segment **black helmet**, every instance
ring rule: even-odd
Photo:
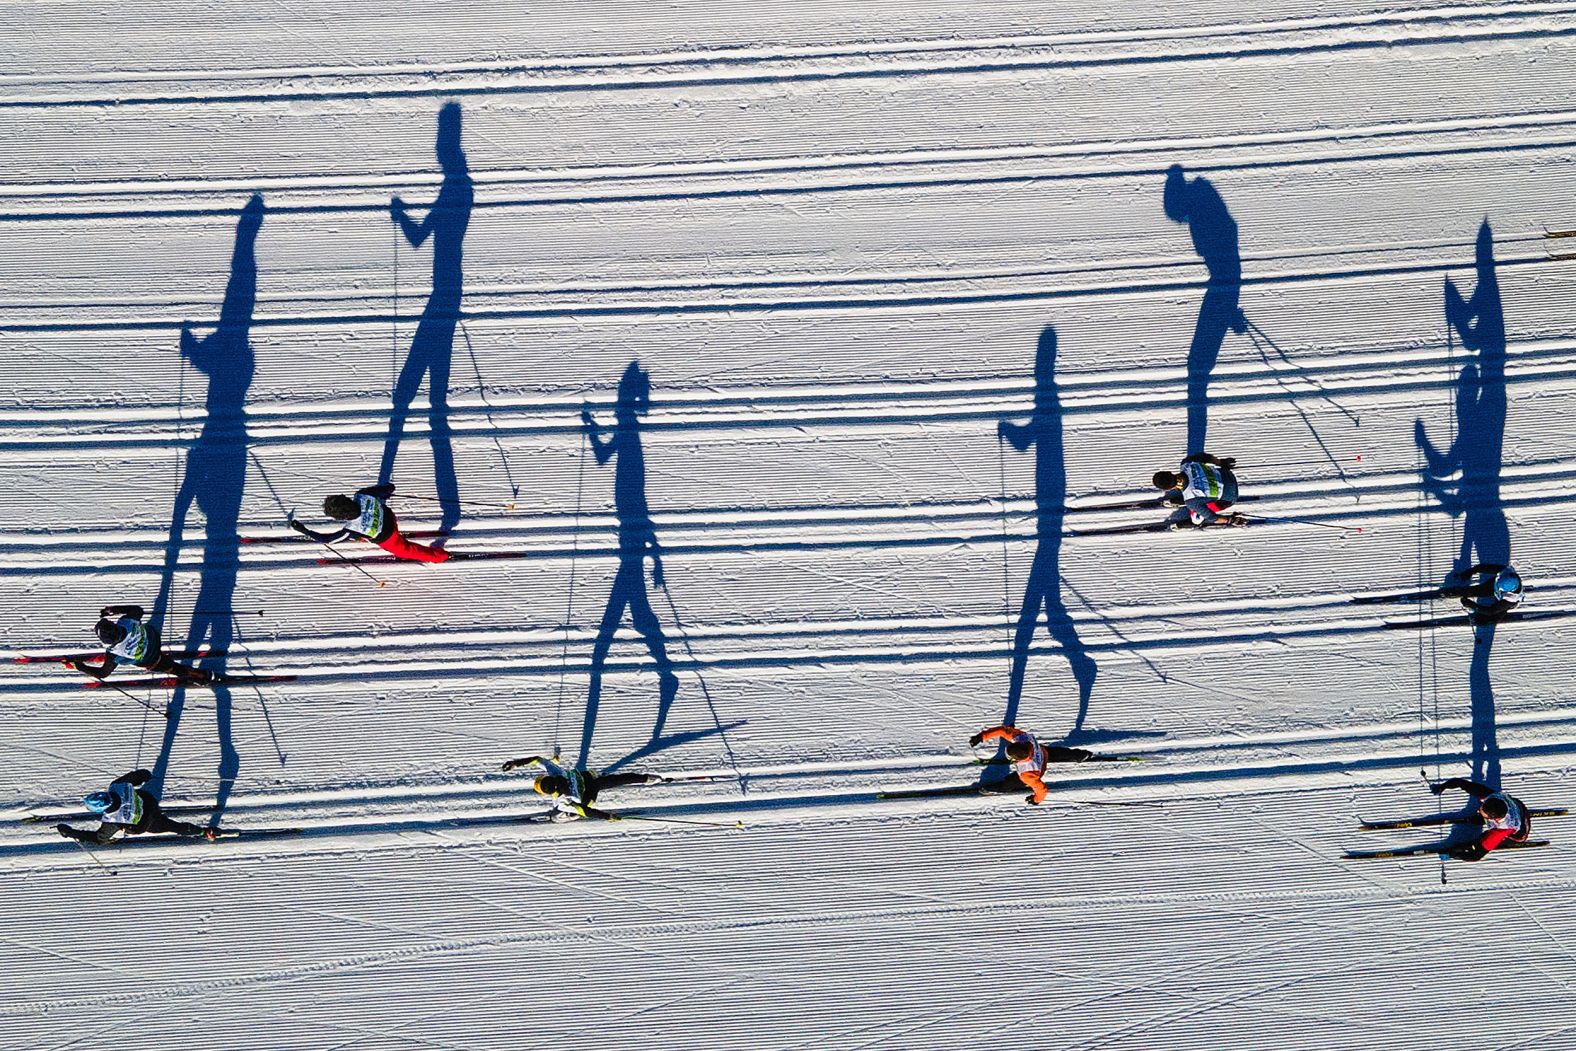
[[[1489,796],[1482,801],[1479,809],[1484,816],[1492,820],[1499,820],[1506,817],[1508,813],[1508,807],[1505,800],[1498,796]]]
[[[96,635],[105,646],[112,646],[122,641],[127,636],[127,631],[116,622],[107,618],[103,618],[98,621],[94,629]]]
[[[1182,480],[1180,476],[1170,471],[1162,470],[1154,473],[1152,480],[1155,489],[1168,490],[1176,487]]]

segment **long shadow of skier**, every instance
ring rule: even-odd
[[[254,354],[248,338],[256,301],[257,273],[254,245],[264,216],[263,197],[255,194],[244,208],[238,224],[229,280],[216,329],[201,341],[194,338],[188,326],[181,327],[180,353],[209,378],[204,426],[187,454],[182,480],[175,499],[156,609],[161,617],[167,612],[188,514],[194,501],[204,517],[205,533],[198,590],[184,647],[193,650],[205,644],[215,651],[226,650],[235,642],[233,600],[239,566],[238,518],[246,479],[248,438],[245,399],[254,374]],[[231,736],[232,691],[222,686],[212,688],[216,703],[220,756],[215,824],[222,813],[239,771],[240,761]],[[172,696],[161,750],[152,771],[150,790],[160,795],[186,702],[183,689]],[[202,661],[200,666],[220,676],[227,673],[228,657],[221,654]]]
[[[447,103],[439,112],[435,150],[444,178],[437,197],[420,224],[409,218],[404,202],[397,196],[391,202],[391,216],[411,246],[418,249],[430,236],[433,241],[433,267],[432,290],[392,393],[393,406],[378,479],[380,485],[392,480],[394,465],[410,407],[425,375],[428,383],[428,416],[436,492],[442,511],[439,529],[452,530],[460,520],[460,508],[449,421],[448,394],[455,331],[461,315],[463,242],[475,198],[461,141],[461,109],[457,103]]]
[[[1079,690],[1079,704],[1069,740],[1081,733],[1098,670],[1075,629],[1062,598],[1059,560],[1066,501],[1066,479],[1061,407],[1055,376],[1057,339],[1054,327],[1046,326],[1039,339],[1035,367],[1035,403],[1032,418],[1023,426],[1005,420],[998,424],[998,435],[1022,453],[1035,446],[1037,549],[1027,581],[1015,635],[1004,723],[1015,726],[1029,651],[1041,608],[1045,611],[1047,630],[1068,662]]]
[[[660,589],[665,583],[660,550],[651,521],[645,488],[645,461],[639,434],[639,418],[650,405],[650,377],[633,361],[621,376],[611,437],[604,437],[588,410],[582,414],[598,466],[615,457],[614,500],[618,526],[619,566],[593,646],[587,701],[577,767],[587,767],[599,707],[604,663],[626,607],[634,627],[643,637],[655,663],[659,678],[659,704],[651,743],[658,742],[679,684],[667,653],[663,628],[653,609],[646,586],[644,567],[648,551],[652,561],[652,583]]]
[[[1227,330],[1244,334],[1247,325],[1239,305],[1241,282],[1241,262],[1239,253],[1237,225],[1213,184],[1204,177],[1187,178],[1180,164],[1168,168],[1162,201],[1167,218],[1187,224],[1196,250],[1205,265],[1209,280],[1189,351],[1187,397],[1188,419],[1186,452],[1191,455],[1205,450],[1207,434],[1208,388]]]
[[[1422,480],[1426,490],[1453,516],[1464,516],[1462,542],[1452,569],[1455,574],[1481,563],[1510,565],[1511,543],[1500,495],[1503,445],[1507,405],[1505,385],[1506,335],[1493,253],[1493,233],[1486,219],[1478,231],[1475,255],[1476,287],[1468,300],[1447,277],[1444,292],[1446,321],[1472,357],[1457,376],[1455,404],[1457,434],[1453,443],[1442,452],[1429,441],[1422,420],[1415,421],[1415,441],[1427,460]],[[1475,642],[1469,677],[1473,730],[1473,779],[1497,788],[1500,770],[1493,692],[1489,666],[1495,630],[1493,622],[1475,627]]]

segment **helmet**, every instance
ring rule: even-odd
[[[119,798],[111,791],[97,791],[85,797],[83,801],[85,807],[94,813],[102,815],[115,809],[119,804]]]
[[[1485,817],[1495,820],[1503,819],[1508,813],[1508,806],[1503,798],[1496,796],[1485,797],[1480,806],[1480,811]]]
[[[1173,489],[1183,481],[1182,477],[1175,473],[1168,471],[1163,470],[1153,473],[1152,482],[1155,488],[1165,490]]]
[[[1493,587],[1496,598],[1503,598],[1508,595],[1522,591],[1522,581],[1514,569],[1508,568],[1499,572],[1494,579]]]
[[[1005,749],[1005,753],[1008,757],[1017,761],[1027,760],[1033,753],[1033,746],[1027,739],[1019,738],[1010,742]]]
[[[98,621],[94,629],[96,635],[102,643],[108,646],[112,646],[122,641],[126,636],[127,630],[114,621],[104,617]]]
[[[566,792],[568,787],[562,778],[552,775],[545,775],[534,779],[533,788],[539,794],[551,797],[557,797],[562,795]]]

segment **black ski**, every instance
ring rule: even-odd
[[[1359,824],[1359,830],[1367,831],[1397,830],[1418,827],[1445,825],[1481,825],[1481,818],[1475,814],[1451,814],[1447,815],[1431,815],[1421,818],[1371,822],[1365,820]],[[1542,809],[1527,809],[1527,815],[1531,818],[1549,818],[1568,815],[1568,808],[1544,808]]]
[[[1162,521],[1157,523],[1146,523],[1137,525],[1115,526],[1086,529],[1067,530],[1067,536],[1076,537],[1163,532],[1169,530],[1169,522]]]
[[[1410,621],[1384,621],[1381,626],[1384,630],[1412,630],[1463,625],[1471,625],[1472,621],[1469,615],[1464,614],[1452,616]],[[1492,619],[1494,624],[1521,621],[1534,621],[1559,618],[1576,614],[1576,609],[1552,609],[1548,610],[1514,611]]]
[[[983,794],[995,794],[978,784],[960,786],[884,791],[877,793],[876,799],[904,799],[937,798]],[[1027,791],[1026,785],[1022,790]]]
[[[62,813],[29,815],[21,819],[22,824],[52,824],[99,820],[103,815],[88,811],[63,812]],[[173,815],[208,813],[215,809],[210,805],[180,805],[176,806],[161,806],[161,811],[166,814]]]
[[[1447,855],[1454,850],[1472,845],[1472,840],[1456,842],[1438,843],[1423,846],[1373,851],[1348,851],[1342,857],[1348,860],[1376,860],[1440,854]],[[1550,840],[1538,839],[1519,842],[1506,840],[1498,849],[1526,849],[1550,846]]]
[[[1458,596],[1464,592],[1457,589],[1439,588],[1425,591],[1358,596],[1350,599],[1351,604],[1380,604],[1427,601],[1454,595]]]

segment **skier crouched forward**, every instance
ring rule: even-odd
[[[1043,745],[1031,734],[1008,725],[1001,725],[981,731],[970,738],[971,747],[998,740],[1006,740],[1005,754],[1011,765],[1012,773],[1000,780],[982,786],[982,791],[1003,792],[1026,788],[1031,790],[1025,801],[1036,806],[1045,799],[1049,791],[1043,782],[1043,773],[1047,762],[1083,762],[1102,758],[1084,749]]]
[[[106,790],[95,792],[84,798],[84,807],[101,816],[99,828],[91,831],[79,830],[65,823],[56,824],[56,830],[60,835],[85,843],[107,844],[120,834],[131,835],[169,833],[188,838],[201,837],[213,841],[217,834],[215,829],[172,819],[165,814],[151,793],[139,787],[148,781],[151,775],[145,768],[129,772],[112,782]]]
[[[110,675],[120,662],[129,662],[154,673],[169,675],[196,685],[205,685],[213,681],[213,673],[180,663],[162,653],[160,633],[151,626],[142,624],[143,608],[136,605],[104,606],[94,630],[99,639],[107,648],[102,663],[96,666],[80,661],[71,661],[71,666],[82,673],[101,680]]]
[[[1483,834],[1475,842],[1458,847],[1450,851],[1451,856],[1460,860],[1477,861],[1508,841],[1516,843],[1525,842],[1530,836],[1531,820],[1526,807],[1520,800],[1476,782],[1463,778],[1454,778],[1430,785],[1430,790],[1437,796],[1450,789],[1461,789],[1478,801],[1477,812],[1483,823]]]
[[[591,805],[602,790],[625,785],[661,783],[665,780],[661,775],[633,773],[600,775],[591,770],[565,768],[556,762],[557,757],[531,756],[506,761],[502,767],[505,772],[533,764],[540,765],[547,773],[536,778],[533,785],[535,792],[548,798],[553,807],[549,820],[570,819],[578,817],[618,820],[616,814],[595,809]]]
[[[1473,624],[1483,624],[1495,622],[1517,608],[1524,599],[1524,586],[1519,574],[1512,566],[1488,563],[1482,563],[1460,571],[1451,575],[1459,582],[1443,589],[1446,594],[1458,596],[1461,604],[1468,612]],[[1481,581],[1469,583],[1474,576],[1482,576]]]
[[[395,486],[390,483],[359,489],[354,496],[332,495],[323,500],[324,514],[347,524],[335,532],[326,534],[313,531],[291,517],[288,522],[292,529],[322,543],[331,543],[347,535],[353,535],[370,541],[398,559],[442,564],[452,556],[445,550],[413,543],[400,533],[396,516],[386,501],[395,493]]]
[[[1179,506],[1166,521],[1171,529],[1198,528],[1216,524],[1239,526],[1247,524],[1245,515],[1224,513],[1238,500],[1238,482],[1232,470],[1236,461],[1232,458],[1218,459],[1207,452],[1187,456],[1181,463],[1180,473],[1161,470],[1155,473],[1152,480],[1155,487],[1164,491],[1162,500]]]

